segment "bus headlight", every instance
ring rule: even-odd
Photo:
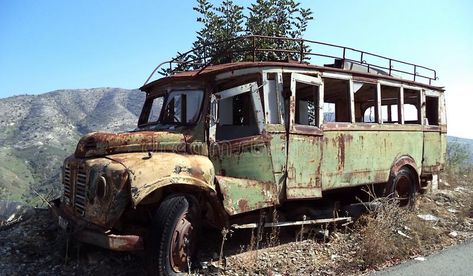
[[[108,186],[106,178],[102,175],[101,174],[98,178],[97,176],[96,185],[96,198],[98,198],[100,200],[104,199],[107,196],[108,192]]]

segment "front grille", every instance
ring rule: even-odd
[[[63,173],[63,177],[64,195],[66,204],[68,204],[71,202],[72,196],[71,177],[71,173],[70,168],[68,164],[67,163],[64,167]]]
[[[85,212],[86,202],[87,180],[87,172],[86,167],[82,165],[78,167],[74,167],[69,164],[64,165],[63,178],[64,194],[65,200],[65,204],[72,206],[75,212],[79,215],[84,216]]]
[[[75,209],[80,215],[84,215],[85,210],[86,198],[86,192],[87,174],[85,169],[83,166],[79,168],[77,172],[76,185],[76,187],[74,201]]]

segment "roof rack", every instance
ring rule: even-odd
[[[161,63],[154,69],[144,84],[145,86],[160,68],[162,75],[170,75],[184,71],[203,69],[210,65],[242,61],[272,61],[305,63],[307,64],[317,58],[326,59],[333,59],[333,64],[327,64],[323,66],[347,69],[346,64],[353,64],[364,67],[366,72],[374,72],[396,77],[408,77],[415,81],[425,80],[430,85],[438,78],[435,70],[427,67],[363,51],[348,47],[317,41],[293,38],[256,35],[250,35],[206,44],[183,53],[179,53],[175,58]],[[348,66],[352,71],[354,66]]]

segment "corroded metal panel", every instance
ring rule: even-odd
[[[287,166],[287,176],[286,195],[287,199],[317,198],[322,196],[321,182],[320,175],[322,152],[322,136],[313,136],[297,134],[289,134],[289,146]]]
[[[290,88],[291,92],[290,101],[290,122],[288,139],[286,197],[288,199],[305,199],[322,197],[321,181],[320,176],[320,167],[322,156],[322,133],[318,127],[318,121],[315,126],[308,125],[296,124],[296,102],[298,90],[297,89],[297,83],[302,83],[307,84],[313,87],[319,87],[322,83],[321,79],[311,76],[296,73],[292,73]],[[321,118],[320,113],[320,100],[315,108],[315,118]],[[320,99],[321,94],[316,94],[316,98]],[[321,89],[317,89],[317,93],[321,93]]]
[[[228,214],[233,215],[247,212],[275,205],[278,198],[276,188],[273,182],[265,182],[248,179],[220,176],[216,176],[216,180],[224,199],[223,202],[224,207]]]
[[[442,159],[442,135],[439,127],[431,127],[431,131],[424,131],[424,146],[422,167],[423,169],[423,173],[432,173],[439,172],[443,164]]]
[[[176,184],[185,185],[190,185],[208,191],[215,191],[214,180],[215,173],[213,165],[208,157],[197,155],[189,155],[167,152],[159,152],[149,155],[142,153],[118,154],[110,157],[115,161],[124,164],[127,168],[130,175],[131,197],[134,206],[140,203],[147,195],[156,190],[165,186]]]
[[[270,134],[272,138],[269,145],[271,154],[272,165],[273,169],[275,184],[277,188],[277,192],[279,196],[279,199],[283,199],[285,192],[284,190],[286,178],[287,147],[287,137],[285,131],[284,125],[274,125],[270,128],[272,132]],[[268,130],[268,124],[267,127]]]
[[[255,136],[242,138],[229,141],[222,141],[212,145],[211,152],[211,159],[215,166],[216,173],[217,175],[228,176],[238,178],[251,179],[263,182],[274,182],[273,168],[272,164],[271,155],[269,148],[269,136],[257,135]]]
[[[274,147],[285,148],[285,141],[281,139],[280,134],[272,134],[265,133],[265,135],[258,135],[230,141],[224,141],[217,143],[211,147],[211,159],[215,166],[216,174],[216,178],[223,197],[225,209],[230,214],[237,214],[279,204],[279,192],[283,184],[282,180],[285,162],[285,154],[272,150]],[[273,160],[271,152],[275,154],[275,158]]]
[[[141,131],[139,132],[109,133],[91,133],[82,137],[79,142],[75,152],[75,157],[82,158],[99,157],[111,154],[131,152],[163,151],[182,152],[186,152],[191,138],[186,136],[182,133],[149,131]]]
[[[79,203],[84,204],[84,219],[102,226],[110,226],[118,219],[130,202],[130,198],[133,206],[137,205],[152,192],[169,185],[187,185],[211,192],[215,192],[214,179],[214,168],[208,157],[197,155],[189,155],[167,152],[145,153],[140,152],[136,153],[126,153],[111,155],[104,158],[84,159],[76,159],[73,155],[64,162],[73,172],[71,178],[75,175],[76,167],[81,166],[85,176],[83,187],[78,188],[77,183],[73,183],[74,197],[77,197],[77,191],[84,190],[81,196],[85,199]],[[97,197],[97,178],[105,178],[106,186],[106,193],[104,197]],[[72,212],[75,203],[75,199],[69,204]]]
[[[63,182],[69,191],[66,197],[65,193],[64,202],[65,212],[85,219],[98,225],[107,226],[111,226],[121,216],[129,202],[130,194],[128,185],[129,177],[125,167],[121,164],[105,158],[90,159],[88,160],[78,159],[71,155],[65,160],[64,165],[65,170],[69,171],[68,175],[63,175]],[[106,182],[104,192],[102,197],[97,197],[97,181],[99,177],[103,177]]]
[[[406,155],[411,156],[417,165],[416,170],[420,172],[421,168],[423,135],[422,126],[410,126],[410,131],[394,130],[395,126],[381,125],[374,125],[369,129],[351,131],[350,128],[333,128],[324,130],[323,147],[324,152],[321,167],[321,174],[323,190],[327,190],[364,184],[386,182],[388,179],[393,162],[401,156]]]

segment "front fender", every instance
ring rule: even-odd
[[[215,186],[214,182],[215,174],[213,164],[206,156],[181,154],[168,152],[159,152],[148,155],[148,153],[134,153],[113,155],[108,158],[121,163],[128,169],[130,182],[131,198],[134,206],[136,206],[147,196],[154,191],[163,187],[175,184],[186,185],[191,185],[209,191],[215,191]]]

